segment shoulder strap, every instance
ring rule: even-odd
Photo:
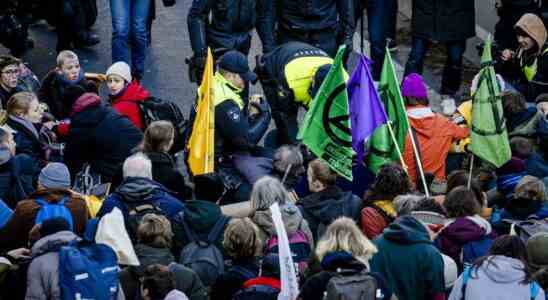
[[[535,300],[539,292],[540,288],[539,284],[536,283],[538,282],[532,282],[528,285],[530,286],[530,290],[531,300]]]
[[[465,293],[468,282],[470,277],[471,271],[471,267],[469,266],[465,266],[464,269],[462,276],[463,276],[461,291],[462,296],[461,300],[464,300],[465,298]]]
[[[217,239],[220,234],[222,234],[224,227],[228,220],[228,217],[227,217],[223,215],[215,224],[208,236],[206,240],[210,243],[214,243]]]
[[[63,197],[60,201],[59,200],[57,204],[59,205],[63,205],[63,207],[66,203],[68,199],[68,197],[67,196]]]
[[[198,239],[195,233],[191,230],[186,221],[184,217],[182,217],[181,220],[181,224],[186,235],[190,242],[197,242],[198,240]]]
[[[35,199],[35,202],[39,204],[41,206],[47,205],[48,203],[42,198],[39,198]]]

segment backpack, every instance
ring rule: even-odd
[[[474,241],[469,242],[464,245],[462,249],[462,264],[472,264],[477,258],[487,255],[488,251],[493,243],[493,239],[489,238],[490,237],[483,236],[481,239]]]
[[[87,163],[75,177],[74,184],[72,190],[76,192],[80,193],[84,195],[91,195],[93,190],[96,186],[101,185],[101,176],[98,174],[91,171],[91,166]]]
[[[74,242],[61,248],[59,254],[59,284],[61,292],[61,299],[66,300],[82,299],[105,300],[116,300],[119,287],[119,270],[117,257],[115,252],[108,245],[91,243],[86,241],[80,242]]]
[[[467,285],[471,275],[472,270],[472,266],[465,266],[464,270],[462,274],[462,283],[461,292],[462,296],[461,300],[465,300],[465,295]],[[539,292],[541,287],[540,286],[537,282],[532,282],[529,284],[530,292],[530,296],[531,294],[530,300],[535,300]]]
[[[130,239],[134,244],[137,240],[137,230],[140,223],[143,218],[146,214],[154,214],[159,215],[166,216],[162,210],[157,206],[153,204],[146,203],[134,204],[136,205],[126,203],[128,210],[128,217],[126,223],[127,228]]]
[[[65,206],[66,200],[67,202],[67,197],[65,197],[56,203],[47,203],[44,199],[40,198],[34,200],[40,207],[35,219],[35,224],[40,224],[44,221],[53,218],[60,217],[64,219],[70,224],[70,229],[72,232],[74,228],[73,223],[73,218],[71,213],[69,209]]]
[[[288,234],[289,247],[292,255],[293,261],[296,265],[296,270],[299,275],[304,275],[304,272],[306,269],[311,256],[312,251],[310,243],[305,233],[301,230],[297,230],[297,231],[289,235]],[[264,253],[265,256],[272,253],[279,254],[279,243],[278,238],[275,234],[267,241]]]
[[[228,221],[228,217],[222,216],[215,224],[205,240],[198,237],[190,228],[184,218],[181,222],[183,229],[190,242],[182,249],[180,257],[180,263],[195,271],[202,281],[205,286],[211,286],[215,281],[224,271],[224,259],[222,253],[215,244],[215,242],[223,232],[225,226]]]
[[[281,291],[273,287],[265,285],[256,285],[241,289],[232,297],[232,300],[277,300],[279,292]]]
[[[522,221],[514,221],[505,219],[504,222],[511,224],[510,234],[514,233],[519,236],[524,243],[527,243],[527,241],[530,237],[539,232],[548,232],[548,218],[546,219],[530,219]]]
[[[365,270],[360,271],[344,269],[342,270],[338,270],[335,276],[330,279],[327,284],[323,300],[337,300],[341,299],[348,300],[372,300],[376,299],[380,292],[377,280]]]
[[[175,140],[172,148],[172,152],[177,152],[184,149],[184,136],[187,123],[179,107],[173,102],[153,97],[150,97],[143,101],[138,102],[145,128],[149,126],[151,122],[162,120],[171,122],[175,129]]]

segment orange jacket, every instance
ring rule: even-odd
[[[423,169],[425,172],[434,174],[436,180],[445,180],[446,174],[445,175],[446,159],[452,144],[454,141],[468,137],[469,133],[467,128],[460,127],[446,118],[433,112],[429,107],[421,106],[407,107],[407,112],[411,127],[415,130],[419,145]],[[406,138],[403,156],[408,169],[408,173],[413,182],[416,182],[417,173],[413,148],[409,134]]]

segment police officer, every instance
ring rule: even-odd
[[[265,161],[259,157],[257,144],[268,128],[271,118],[269,105],[263,98],[249,103],[259,111],[255,116],[250,117],[244,109],[245,105],[242,95],[247,82],[256,80],[256,76],[249,68],[246,56],[238,51],[232,50],[227,52],[219,59],[217,71],[214,76],[215,136],[215,154],[216,164],[225,182],[237,182],[238,174],[243,176],[234,188],[240,190],[235,197],[237,201],[241,200],[246,201],[250,188],[250,183],[253,179],[270,173],[271,168],[263,169],[261,163]]]
[[[298,41],[305,42],[323,50],[332,57],[334,57],[339,45],[346,44],[349,52],[352,48],[352,39],[354,32],[354,17],[353,0],[272,0],[268,2],[269,6],[261,16],[271,28],[276,28],[276,36],[269,36],[262,40],[264,53],[266,53],[274,49],[275,45],[280,45],[289,41]]]
[[[258,58],[257,71],[263,89],[272,109],[272,113],[277,129],[277,138],[275,144],[279,145],[295,143],[298,129],[297,117],[299,105],[308,108],[334,60],[323,50],[302,42],[289,42],[276,48],[272,51]]]
[[[189,75],[192,82],[200,82],[207,51],[207,46],[211,47],[214,56],[219,57],[225,52],[229,50],[236,50],[247,55],[251,45],[251,32],[256,25],[260,39],[273,34],[266,32],[272,27],[267,27],[264,18],[259,18],[257,13],[265,10],[264,3],[269,0],[194,0],[188,14],[188,27],[191,44],[194,55],[189,61]],[[210,19],[210,12],[212,16]]]

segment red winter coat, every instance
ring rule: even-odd
[[[150,93],[142,86],[136,81],[132,81],[127,87],[123,94],[122,94],[115,98],[111,99],[113,108],[121,114],[127,117],[135,126],[141,130],[145,129],[144,123],[141,112],[139,107],[138,102],[143,101],[150,97]]]

